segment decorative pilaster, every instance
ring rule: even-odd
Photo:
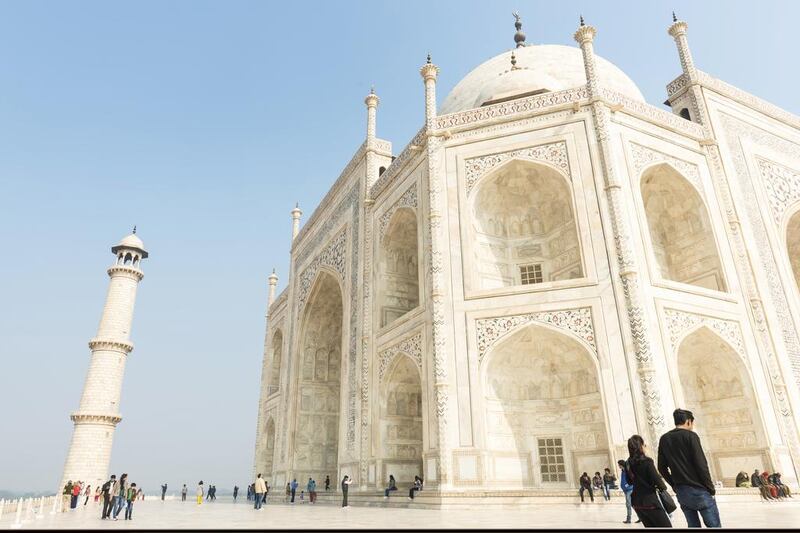
[[[447,424],[449,396],[449,385],[447,375],[446,331],[444,295],[446,289],[443,273],[443,258],[444,254],[442,220],[442,180],[438,173],[441,142],[436,130],[436,82],[439,70],[428,55],[426,64],[420,69],[425,88],[425,112],[426,124],[429,202],[429,245],[428,261],[432,323],[431,332],[433,349],[434,397],[436,404],[437,434],[437,447],[439,454],[437,462],[437,482],[441,488],[449,483],[450,459]]]
[[[665,424],[661,396],[658,388],[646,317],[636,260],[632,244],[631,230],[628,221],[634,219],[625,212],[625,202],[621,184],[613,160],[609,138],[610,111],[605,103],[601,101],[593,47],[593,40],[597,31],[582,20],[573,37],[582,49],[587,82],[587,91],[590,99],[600,153],[600,160],[609,209],[620,278],[619,282],[623,293],[630,332],[647,419],[648,431],[651,447],[657,445]]]
[[[299,203],[297,203],[295,207],[291,212],[292,220],[292,239],[294,240],[297,236],[299,232],[300,226],[300,219],[303,211],[299,207]]]

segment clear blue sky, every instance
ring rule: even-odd
[[[72,427],[67,415],[77,407],[89,360],[87,342],[96,332],[108,281],[105,271],[113,258],[108,249],[136,224],[149,251],[132,329],[136,348],[128,362],[112,465],[153,494],[164,480],[173,488],[202,479],[226,489],[248,484],[253,455],[261,367],[268,273],[276,266],[283,288],[287,275],[291,209],[298,200],[308,216],[364,138],[364,97],[373,83],[381,98],[377,132],[399,151],[422,124],[423,94],[418,70],[429,50],[441,69],[439,102],[472,67],[513,46],[513,10],[521,11],[529,43],[571,44],[579,13],[599,29],[595,50],[630,74],[650,103],[661,106],[666,84],[679,74],[679,62],[667,30],[672,8],[690,24],[689,39],[699,68],[798,114],[795,24],[800,17],[799,2],[671,1],[571,2],[513,1],[316,2],[176,1],[120,2],[0,1],[0,385],[3,401],[0,446],[0,490],[52,490],[60,477]]]

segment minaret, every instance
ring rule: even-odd
[[[70,417],[75,425],[65,465],[61,487],[69,480],[80,480],[95,487],[107,480],[115,427],[121,420],[119,408],[123,377],[126,360],[133,347],[130,341],[130,333],[137,287],[143,276],[141,261],[149,255],[134,228],[133,232],[111,249],[115,256],[114,264],[107,270],[110,281],[105,303],[97,334],[89,343],[92,352],[91,359],[79,407]]]
[[[299,232],[300,226],[300,219],[303,211],[299,207],[299,203],[296,203],[295,208],[291,211],[292,221],[292,239],[296,238]]]
[[[275,299],[276,289],[278,278],[274,268],[272,272],[268,279],[269,288],[268,299],[268,311],[270,306],[271,306]]]

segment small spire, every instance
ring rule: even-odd
[[[430,64],[432,63],[431,54],[429,53],[428,52],[427,57],[426,64]]]
[[[678,21],[677,17],[675,13],[675,10],[674,12],[673,10],[672,15],[673,22],[677,22]]]
[[[515,27],[517,31],[514,36],[514,40],[517,48],[520,48],[526,46],[525,42],[526,36],[524,32],[522,32],[522,25],[521,18],[518,12],[513,12],[512,14],[515,19]]]
[[[133,234],[136,234],[137,228],[135,224],[132,231]]]
[[[276,270],[274,267],[272,273],[273,275],[276,274]]]
[[[295,208],[298,209],[299,209],[299,202],[296,202],[296,204]]]
[[[371,85],[370,91],[370,95],[374,95],[375,93],[374,89],[374,85]]]
[[[585,23],[584,18],[581,14],[580,16],[580,26],[585,26]]]

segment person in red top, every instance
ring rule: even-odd
[[[75,509],[77,506],[78,500],[81,493],[81,482],[79,481],[74,484],[72,488],[71,503],[70,505],[71,509]]]

